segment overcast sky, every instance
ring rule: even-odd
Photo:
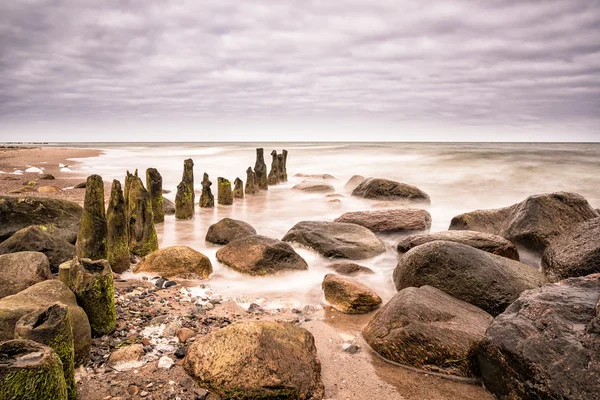
[[[368,1],[339,1],[139,0],[6,0],[0,2],[0,140],[93,141],[358,140],[481,140],[600,141],[600,0]]]

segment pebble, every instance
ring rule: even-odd
[[[158,364],[158,368],[169,369],[173,366],[174,362],[170,357],[166,356],[162,356],[159,360]]]
[[[360,347],[354,344],[346,343],[344,343],[342,347],[344,351],[350,353],[350,354],[354,354],[360,351]]]
[[[203,308],[208,311],[214,309],[215,306],[211,303],[210,302],[203,305]]]
[[[186,353],[186,351],[184,347],[179,347],[175,352],[174,354],[176,358],[181,359],[185,357]]]

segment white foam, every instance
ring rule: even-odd
[[[32,173],[37,173],[42,174],[43,172],[43,170],[39,168],[35,167],[30,167],[26,169],[25,172]]]
[[[60,172],[73,172],[72,170],[67,167],[62,167],[60,170]]]

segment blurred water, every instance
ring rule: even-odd
[[[370,210],[376,202],[352,197],[342,187],[353,174],[388,178],[417,186],[431,195],[432,203],[428,209],[433,219],[432,231],[446,230],[452,217],[460,213],[476,209],[501,207],[521,201],[531,194],[559,191],[579,192],[596,208],[600,207],[600,144],[482,143],[378,143],[369,144],[325,143],[160,143],[64,144],[60,146],[99,147],[106,152],[98,157],[82,159],[77,169],[101,174],[105,180],[117,178],[123,182],[125,171],[138,169],[145,182],[145,168],[156,167],[162,175],[164,188],[173,191],[165,196],[173,201],[177,185],[180,181],[184,159],[191,157],[194,161],[195,186],[198,200],[202,173],[208,172],[216,198],[216,177],[222,176],[232,181],[237,177],[245,181],[247,166],[255,167],[255,147],[264,147],[266,164],[270,170],[271,150],[288,149],[288,183],[235,202],[234,206],[218,206],[214,209],[196,209],[195,219],[187,221],[175,221],[174,216],[167,216],[164,224],[157,225],[161,247],[173,245],[187,245],[211,257],[215,272],[208,283],[226,296],[252,299],[266,299],[271,305],[302,306],[306,304],[318,304],[321,300],[320,284],[324,275],[332,271],[325,267],[333,262],[308,249],[296,248],[310,266],[309,272],[295,272],[272,277],[256,278],[241,275],[219,264],[214,257],[218,247],[205,242],[204,237],[209,226],[224,217],[240,219],[252,224],[260,234],[280,239],[297,222],[304,220],[332,220],[347,211]],[[373,269],[377,274],[361,276],[359,280],[375,289],[386,301],[395,291],[390,277],[397,262],[397,255],[393,247],[399,237],[382,237],[388,247],[387,253],[359,263]],[[289,189],[303,179],[293,176],[298,173],[317,174],[327,173],[337,177],[336,181],[329,181],[343,197],[340,204],[333,204],[322,194],[306,194]]]

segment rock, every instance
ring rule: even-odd
[[[418,188],[414,186],[385,179],[377,178],[368,178],[363,181],[352,191],[352,195],[368,199],[404,201],[416,203],[421,203],[430,204],[430,199],[429,195]]]
[[[366,179],[364,176],[360,175],[353,175],[347,182],[344,186],[344,189],[348,191],[352,191],[361,183]]]
[[[431,226],[431,215],[426,210],[418,209],[388,209],[384,210],[348,212],[337,218],[334,222],[343,222],[352,223],[363,226],[374,232],[385,233],[392,233],[412,231],[428,231]]]
[[[278,240],[269,238],[262,236],[256,235],[235,240],[229,243],[217,251],[216,256],[218,261],[239,272],[251,275],[266,275],[288,270],[307,270],[308,266],[305,260],[295,252],[293,248],[288,244]]]
[[[191,158],[184,160],[184,168],[182,176],[182,182],[185,182],[190,189],[191,189],[192,197],[192,202],[193,204],[195,200],[194,181],[193,167],[194,165],[193,161]]]
[[[343,351],[344,351],[351,354],[355,354],[359,352],[360,351],[360,347],[354,344],[346,343],[344,343],[343,347]]]
[[[549,284],[537,289],[526,291],[503,313],[495,318],[475,353],[480,366],[482,379],[487,389],[500,398],[511,399],[523,398],[566,399],[597,399],[600,392],[600,331],[594,328],[594,321],[599,321],[600,313],[600,273],[585,277],[571,278],[555,284]]]
[[[508,207],[490,210],[479,210],[459,215],[453,218],[449,230],[471,230],[494,234],[504,237],[517,245],[541,254],[552,240],[580,222],[600,216],[583,197],[575,193],[563,192],[530,196],[522,202]]]
[[[116,315],[114,297],[114,287],[112,271],[109,264],[106,260],[93,260],[75,257],[72,261],[65,263],[63,268],[69,267],[69,287],[73,292],[77,298],[77,302],[83,309],[88,317],[93,337],[98,337],[109,333],[114,330],[116,323]]]
[[[30,340],[10,340],[0,344],[0,398],[9,400],[24,399],[42,399],[65,400],[69,398],[63,372],[61,360],[51,348]]]
[[[37,188],[37,192],[42,193],[55,193],[60,192],[63,190],[59,187],[55,186],[40,186]]]
[[[542,260],[542,267],[544,274],[548,277],[550,281],[557,281],[565,278],[582,276],[600,272],[600,218],[594,218],[576,225],[553,240],[543,253]]]
[[[310,174],[298,173],[293,176],[297,177],[313,179],[328,180],[336,180],[338,179],[331,175],[326,173],[324,174]]]
[[[282,154],[278,155],[279,159],[279,166],[280,174],[279,178],[280,182],[287,182],[288,178],[287,177],[287,170],[286,166],[287,160],[287,154],[288,154],[287,150],[283,149]]]
[[[152,272],[168,278],[177,277],[184,279],[207,279],[213,271],[211,262],[205,255],[186,246],[172,246],[161,249],[149,254],[140,260],[140,261],[134,268],[134,272]]]
[[[264,152],[263,148],[257,148],[256,151],[257,157],[255,165],[254,170],[256,174],[256,181],[258,185],[260,190],[267,190],[268,188],[267,168],[264,159]]]
[[[525,290],[541,286],[546,282],[544,277],[541,273],[529,266],[510,259],[485,252],[463,244],[445,241],[435,241],[418,246],[406,253],[400,260],[394,272],[393,277],[397,290],[401,290],[407,287],[417,287],[428,285],[435,287],[457,298],[479,307],[494,316],[500,314]]]
[[[7,193],[12,194],[18,194],[35,192],[36,190],[36,188],[32,186],[24,186],[19,188],[11,190]]]
[[[379,306],[382,302],[381,298],[370,288],[350,278],[334,274],[327,274],[323,280],[322,287],[326,301],[339,311],[349,314],[358,314],[370,312]]]
[[[150,195],[144,187],[140,177],[135,177],[131,180],[128,192],[128,221],[129,249],[132,254],[142,257],[158,249],[158,240],[154,224],[154,220]]]
[[[124,195],[119,181],[115,179],[112,183],[110,198],[106,214],[107,218],[107,259],[114,273],[122,273],[130,268],[130,255],[128,242],[129,238],[128,231],[128,224],[126,212]]]
[[[214,244],[225,245],[232,241],[257,234],[256,230],[249,224],[243,221],[227,218],[225,218],[210,226],[207,232],[205,240]]]
[[[0,255],[0,298],[15,294],[35,284],[53,278],[47,257],[43,253],[28,251],[24,251],[11,254]]]
[[[417,246],[437,240],[441,240],[459,243],[484,251],[518,261],[519,261],[519,255],[517,249],[513,243],[501,236],[480,232],[464,230],[458,231],[447,231],[428,234],[416,234],[404,238],[397,244],[397,252],[404,253]]]
[[[244,187],[242,179],[236,178],[234,182],[233,198],[242,199],[244,198]]]
[[[331,185],[327,183],[320,181],[310,181],[306,180],[292,187],[292,189],[312,193],[325,193],[334,192],[335,188]]]
[[[16,232],[26,227],[34,225],[45,231],[56,238],[64,240],[70,243],[75,243],[82,212],[82,208],[75,203],[68,201],[48,198],[22,197],[0,196],[0,241],[6,240]]]
[[[164,222],[164,209],[162,189],[163,180],[161,175],[156,168],[148,168],[146,171],[146,186],[150,196],[151,200],[152,207],[154,219],[154,223],[160,223]],[[193,207],[193,200],[192,202],[192,209]]]
[[[193,194],[190,188],[187,183],[182,181],[178,184],[177,189],[175,200],[175,215],[176,219],[183,220],[189,219],[193,218],[194,212],[194,203],[192,202]]]
[[[5,175],[0,179],[10,181],[16,181],[20,179],[18,178],[13,176],[7,175]]]
[[[375,274],[371,269],[352,262],[341,262],[337,263],[327,266],[334,270],[337,274],[349,276],[355,276],[361,274]]]
[[[276,150],[271,151],[272,160],[271,169],[268,175],[268,185],[276,185],[280,183],[279,179],[280,177],[280,170],[279,163],[280,159],[278,157]]]
[[[218,185],[218,204],[225,205],[233,205],[233,194],[231,185],[230,181],[222,177],[217,177]]]
[[[195,337],[195,333],[192,329],[186,328],[181,328],[177,330],[176,335],[180,343],[184,343],[189,339]]]
[[[355,224],[336,222],[314,221],[304,221],[298,223],[288,231],[282,240],[288,242],[294,242],[311,248],[326,257],[335,258],[362,259],[370,258],[385,252],[385,246],[381,240],[372,232],[366,228]]]
[[[245,190],[246,194],[256,194],[258,191],[258,186],[255,180],[255,174],[251,167],[247,167],[249,168],[246,171],[247,177]]]
[[[144,354],[143,344],[132,344],[127,346],[122,347],[115,350],[111,353],[108,359],[108,365],[115,367],[120,371],[124,366],[126,368],[124,364],[131,364],[139,361]]]
[[[85,189],[86,187],[87,182],[82,182],[77,184],[73,187],[76,189]]]
[[[163,196],[164,214],[165,215],[174,215],[175,213],[175,203],[174,203],[170,200],[164,197]]]
[[[16,323],[21,317],[34,311],[55,303],[59,303],[68,306],[74,336],[75,356],[76,365],[86,364],[89,358],[91,339],[91,331],[88,317],[82,308],[77,305],[75,294],[62,282],[53,279],[41,282],[27,288],[14,295],[8,296],[0,300],[0,341],[9,340],[13,338]]]
[[[362,335],[370,347],[383,357],[389,360],[431,372],[469,377],[477,377],[477,367],[471,359],[471,351],[483,338],[493,318],[484,311],[470,304],[455,298],[432,286],[423,286],[419,288],[409,287],[401,290],[375,314],[364,329]]]
[[[210,187],[212,184],[207,173],[204,173],[202,184],[202,192],[199,205],[203,208],[210,208],[214,207],[214,197],[211,191]]]
[[[126,174],[123,191],[124,189],[125,207],[127,211],[128,214],[130,209],[129,198],[129,194],[132,184],[138,177],[138,170],[136,169],[134,174],[132,174],[128,171],[127,170]]]
[[[46,173],[44,174],[42,174],[39,178],[39,180],[55,180],[55,178],[52,174]]]
[[[168,370],[173,366],[174,362],[170,357],[166,356],[162,356],[159,360],[157,367],[159,368]]]
[[[338,199],[340,198],[344,198],[345,196],[341,194],[335,193],[331,193],[333,194],[328,194],[324,196],[327,198],[335,198],[333,199],[338,198]]]
[[[0,244],[0,254],[5,254],[21,252],[40,252],[46,255],[52,272],[57,272],[59,265],[63,262],[72,258],[75,254],[75,246],[66,241],[52,236],[45,231],[34,225],[21,229]]]
[[[248,321],[235,323],[200,337],[190,346],[183,364],[184,368],[198,383],[202,387],[214,392],[223,398],[232,399],[322,399],[324,395],[324,388],[320,376],[321,368],[312,334],[306,330],[288,323],[264,321]]]
[[[108,255],[107,247],[107,224],[104,200],[104,184],[102,178],[98,175],[90,175],[87,180],[83,211],[79,228],[76,244],[76,252],[79,258],[87,258],[94,260],[107,259]]]

